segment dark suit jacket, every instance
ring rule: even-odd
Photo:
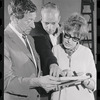
[[[41,71],[40,66],[40,60],[38,55],[36,51],[35,50],[34,42],[33,38],[29,35],[28,34],[28,38],[30,42],[30,46],[31,45],[36,61],[37,65],[37,69],[35,66],[32,56],[26,47],[23,43],[19,38],[9,26],[8,25],[4,32],[4,91],[5,95],[4,93],[5,98],[10,98],[6,100],[39,100],[37,96],[39,95],[39,94],[35,88],[37,85],[38,84],[34,82],[34,86],[33,84],[34,89],[30,89],[31,85],[29,81],[29,78],[34,77],[34,78],[40,76]],[[26,97],[23,97],[11,95],[10,94],[21,95]]]
[[[43,72],[43,75],[45,75],[49,74],[49,68],[50,64],[56,63],[57,65],[57,60],[53,54],[52,52],[52,48],[53,46],[51,42],[50,38],[48,34],[43,28],[41,22],[39,21],[40,22],[36,22],[35,25],[35,29],[32,29],[31,33],[30,31],[30,35],[34,38],[35,42],[36,49],[38,53],[40,56],[41,64],[41,68]]]

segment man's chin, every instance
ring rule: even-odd
[[[49,35],[52,34],[54,34],[52,33],[54,32],[46,31]]]
[[[30,34],[30,31],[32,30],[26,30],[25,32],[26,34]]]
[[[49,35],[53,35],[53,32],[48,32]]]

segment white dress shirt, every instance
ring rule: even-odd
[[[55,34],[55,35],[50,34],[49,36],[51,40],[51,42],[53,46],[57,45],[58,41],[57,37],[58,39],[58,35]]]

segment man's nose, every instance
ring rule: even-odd
[[[30,27],[35,28],[35,25],[33,20],[30,24]]]
[[[50,23],[48,26],[48,29],[52,29],[52,25]]]

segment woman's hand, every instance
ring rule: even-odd
[[[82,85],[86,88],[87,88],[93,91],[95,87],[95,83],[93,79],[87,79],[83,81],[82,80]]]

